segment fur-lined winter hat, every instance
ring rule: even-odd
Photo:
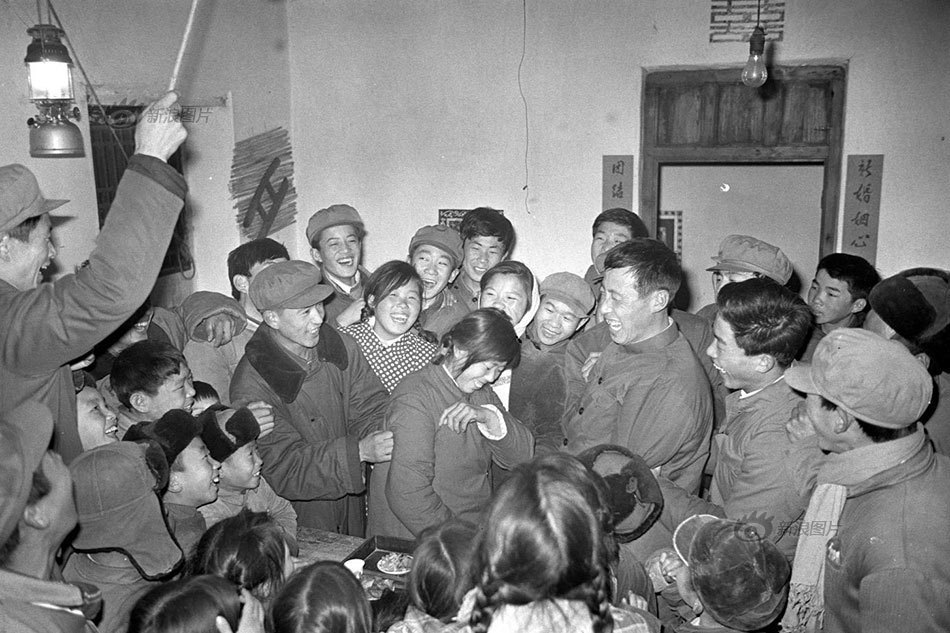
[[[123,441],[132,441],[151,440],[157,443],[162,449],[169,465],[173,464],[182,451],[196,438],[200,437],[202,429],[201,424],[196,418],[186,411],[178,409],[168,410],[159,420],[139,423],[130,427],[123,438]]]
[[[213,459],[222,463],[235,452],[243,446],[257,439],[260,433],[260,427],[252,412],[245,407],[235,410],[222,405],[213,405],[199,415],[198,419],[202,427],[201,436]]]
[[[649,530],[659,517],[663,507],[663,497],[659,484],[645,461],[638,455],[621,446],[613,445],[601,445],[589,449],[581,453],[578,458],[589,470],[601,477],[605,484],[607,492],[607,505],[613,515],[614,535],[617,540],[622,543],[633,541]]]

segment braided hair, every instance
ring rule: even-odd
[[[609,546],[604,530],[603,492],[589,472],[574,458],[564,454],[545,455],[517,468],[495,497],[478,544],[472,573],[475,580],[475,600],[469,623],[474,633],[484,633],[489,630],[495,610],[505,605],[522,605],[556,599],[579,601],[587,605],[594,633],[609,633],[614,629],[610,606]]]

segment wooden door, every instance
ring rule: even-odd
[[[833,252],[836,241],[837,213],[842,163],[842,144],[846,67],[829,66],[778,67],[771,69],[769,81],[759,89],[747,88],[739,79],[741,69],[718,69],[647,72],[644,81],[641,141],[640,215],[654,236],[659,212],[659,179],[661,166],[678,164],[795,163],[824,165],[823,181],[820,256]]]

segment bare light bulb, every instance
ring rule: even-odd
[[[764,54],[765,40],[765,33],[761,26],[756,26],[749,40],[750,44],[750,54],[741,74],[741,82],[747,86],[756,88],[762,86],[766,81],[768,77]]]

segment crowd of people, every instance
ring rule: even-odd
[[[153,306],[147,301],[188,188],[166,161],[188,134],[178,119],[145,115],[136,129],[136,146],[87,266],[51,282],[42,277],[55,255],[49,213],[64,202],[45,199],[33,174],[21,165],[0,166],[0,631],[135,633],[450,633],[816,631],[839,633],[950,630],[950,271],[910,268],[884,279],[861,257],[837,252],[821,258],[804,299],[791,287],[794,266],[779,247],[748,235],[725,235],[709,269],[717,300],[693,314],[672,307],[684,277],[678,259],[629,209],[609,209],[592,220],[591,265],[583,276],[565,270],[538,280],[526,263],[510,259],[516,231],[505,215],[485,206],[466,212],[459,227],[421,226],[409,242],[406,257],[367,271],[361,260],[368,229],[356,208],[340,203],[313,213],[306,226],[310,260],[292,260],[285,246],[267,237],[242,243],[226,259],[231,297],[201,289],[178,306]],[[296,540],[300,526],[360,537],[402,537],[416,544],[405,590],[371,602],[357,575],[338,562],[301,560]],[[175,111],[177,96],[171,92],[150,107]]]

